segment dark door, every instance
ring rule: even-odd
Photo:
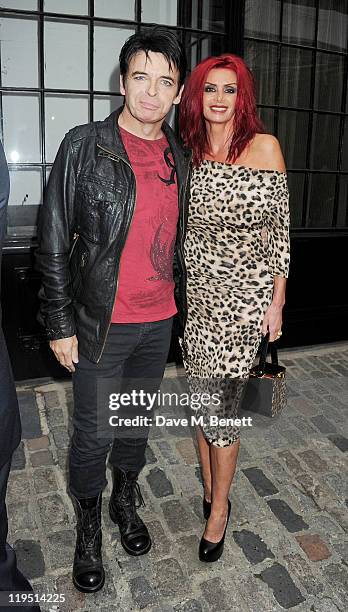
[[[38,308],[38,294],[40,279],[34,268],[34,255],[35,247],[23,244],[8,241],[3,253],[2,274],[3,328],[16,380],[22,380],[46,377],[63,378],[68,376],[66,370],[59,365],[49,347],[47,339],[43,329],[36,320]]]

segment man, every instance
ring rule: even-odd
[[[102,491],[106,484],[105,469],[106,457],[112,442],[112,434],[108,439],[98,433],[97,397],[99,383],[104,379],[131,381],[140,378],[147,381],[147,390],[157,390],[162,379],[169,349],[173,316],[178,310],[183,317],[184,305],[180,287],[184,282],[182,245],[185,225],[184,200],[191,154],[183,151],[174,134],[164,120],[170,109],[180,101],[186,70],[185,54],[174,34],[161,27],[132,35],[120,52],[120,89],[124,97],[124,106],[105,120],[74,128],[64,138],[52,169],[40,222],[38,264],[42,273],[41,318],[46,327],[51,347],[60,363],[73,373],[74,411],[74,429],[69,457],[70,488],[77,515],[77,538],[72,579],[76,588],[85,592],[95,592],[104,586],[104,571],[102,562],[100,512]],[[109,509],[112,520],[119,525],[122,545],[130,555],[147,554],[152,544],[147,528],[137,513],[138,503],[143,504],[137,477],[145,462],[147,431],[141,436],[126,430],[124,436],[114,441],[110,456],[114,480]],[[174,298],[173,264],[174,252],[177,272],[176,304]]]
[[[26,591],[32,591],[30,584],[18,569],[15,552],[6,542],[8,529],[8,524],[5,500],[8,479],[10,471],[12,454],[20,442],[21,434],[21,428],[17,397],[10,363],[1,324],[1,303],[0,306],[0,432],[0,610],[13,610],[9,602],[7,607],[5,601],[1,599],[1,591],[11,592]],[[1,257],[4,238],[6,233],[7,219],[7,208],[10,188],[9,173],[1,141],[0,143],[0,287],[1,285]],[[38,606],[30,606],[28,610],[35,611],[41,610]]]

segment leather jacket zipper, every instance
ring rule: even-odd
[[[84,268],[86,264],[88,259],[88,255],[87,252],[83,252],[80,257],[80,264],[76,274],[75,273],[74,282],[73,280],[74,284],[79,275],[79,277],[77,285],[75,285],[75,289],[74,294],[76,297],[79,292],[83,283],[83,268]],[[78,297],[81,298],[81,292]]]
[[[134,172],[130,164],[124,158],[120,157],[113,152],[105,148],[98,144],[97,143],[97,147],[108,155],[105,156],[107,157],[116,163],[120,161],[124,162],[130,169],[135,177]],[[97,360],[97,363],[99,363],[104,350],[108,334],[111,324],[112,314],[112,310],[111,312],[108,325],[104,338],[103,345]],[[132,214],[129,224],[124,242],[125,243],[127,236],[133,220],[135,208],[135,203],[136,199],[134,196],[134,200]],[[114,292],[112,304],[114,305],[117,294],[118,289],[118,285],[119,265],[118,266],[115,291]]]
[[[69,261],[70,261],[74,251],[79,238],[79,234],[76,234],[75,232],[72,245],[70,249],[69,257]]]
[[[97,144],[97,147],[105,153],[107,154],[105,155],[101,155],[103,158],[104,156],[107,158],[113,160],[111,161],[119,162],[121,158],[111,151],[108,150],[101,146],[102,145]],[[126,162],[124,163],[128,163],[124,160],[123,159],[121,160]]]
[[[88,253],[84,252],[81,257],[81,268],[82,268],[86,265],[87,259],[87,254]]]

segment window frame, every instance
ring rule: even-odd
[[[47,161],[46,152],[45,115],[45,94],[58,94],[75,95],[84,94],[89,97],[88,106],[89,121],[94,121],[94,98],[98,96],[120,95],[119,91],[112,92],[108,91],[93,89],[94,69],[94,27],[99,24],[109,24],[115,26],[125,26],[138,31],[142,28],[158,24],[142,21],[142,0],[134,0],[134,20],[101,17],[95,16],[94,5],[94,0],[88,0],[88,14],[57,13],[44,10],[44,0],[38,0],[37,10],[29,10],[10,8],[0,8],[0,17],[27,17],[36,18],[38,26],[38,64],[39,74],[37,87],[12,87],[0,85],[0,136],[3,141],[2,93],[30,93],[39,95],[39,120],[41,161],[34,163],[16,163],[8,160],[9,170],[33,169],[38,168],[41,172],[41,182],[42,194],[46,189],[48,172],[52,166],[52,161]],[[74,20],[88,24],[88,89],[81,89],[49,88],[45,86],[44,54],[45,50],[45,23],[46,19],[53,19],[57,21]],[[177,26],[164,26],[173,31],[177,31],[181,40],[185,40],[189,33],[197,35],[198,53],[196,53],[200,62],[202,49],[199,43],[208,38],[212,41],[221,39],[220,44],[223,50],[239,53],[242,42],[242,29],[244,10],[244,0],[237,0],[232,8],[229,2],[223,2],[224,16],[223,22],[226,29],[222,32],[215,30],[191,27],[190,21],[191,17],[189,8],[193,5],[185,0],[178,0]],[[198,14],[202,16],[203,0],[197,0]],[[230,42],[232,29],[239,32],[239,36],[234,38],[233,46]],[[27,217],[28,211],[18,211],[19,216]],[[12,223],[12,228],[21,227],[20,222],[18,226]],[[211,11],[215,3],[211,0]],[[27,234],[26,238],[34,238]]]
[[[281,4],[279,18],[279,39],[269,39],[257,36],[244,35],[243,40],[275,46],[277,50],[277,61],[275,95],[275,104],[258,103],[257,108],[262,109],[271,109],[274,114],[274,135],[278,137],[279,111],[305,111],[309,113],[309,118],[306,153],[306,160],[305,167],[291,167],[287,169],[289,175],[297,173],[304,174],[304,185],[301,218],[301,226],[292,227],[292,235],[314,235],[340,232],[348,235],[348,214],[346,214],[347,226],[337,226],[340,198],[340,178],[348,175],[348,170],[342,170],[344,134],[345,122],[348,122],[348,41],[346,51],[333,50],[318,45],[320,3],[316,2],[314,7],[315,11],[315,28],[313,45],[284,41],[283,37],[284,11],[285,0],[279,0]],[[290,48],[311,51],[313,59],[311,67],[310,92],[310,98],[308,107],[290,106],[279,103],[281,80],[280,76],[281,70],[281,52],[283,48]],[[315,88],[317,57],[318,53],[329,54],[335,57],[343,57],[344,63],[343,83],[341,105],[340,111],[331,111],[318,109],[314,107],[315,97]],[[331,170],[316,169],[311,167],[311,157],[314,117],[316,114],[338,116],[340,121],[336,164],[336,168]],[[335,191],[332,215],[331,226],[315,227],[309,225],[310,203],[310,188],[311,176],[316,175],[335,175]]]

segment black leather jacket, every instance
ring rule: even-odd
[[[122,108],[111,114],[106,120],[75,127],[68,132],[61,144],[51,172],[43,205],[40,214],[38,232],[37,267],[42,276],[42,286],[39,293],[41,304],[38,319],[45,326],[49,339],[57,339],[78,335],[79,351],[91,361],[98,362],[102,354],[110,324],[117,286],[120,259],[134,212],[136,193],[136,180],[122,142],[117,120]],[[191,153],[182,148],[170,127],[165,122],[162,129],[169,143],[175,164],[178,184],[179,216],[174,262],[175,296],[179,317],[179,327],[178,334],[182,332],[186,316],[186,280],[183,256],[183,246],[187,217],[187,190]]]

